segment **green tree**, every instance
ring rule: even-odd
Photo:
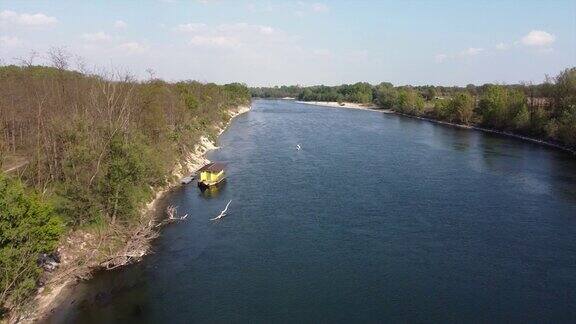
[[[430,101],[434,100],[437,96],[437,92],[434,86],[428,86],[425,93],[426,100]]]
[[[489,126],[497,128],[503,128],[506,126],[507,110],[507,98],[508,92],[504,87],[496,85],[488,85],[485,90],[483,95],[479,103],[479,109],[483,119],[483,123]]]
[[[132,217],[138,213],[139,209],[139,204],[144,201],[151,194],[150,186],[162,184],[163,180],[161,164],[157,156],[148,146],[144,145],[138,137],[134,138],[129,142],[124,140],[121,135],[115,135],[111,142],[109,150],[109,159],[107,163],[107,171],[101,182],[103,204],[111,222],[114,223],[119,218],[126,221],[130,221]]]
[[[379,106],[385,109],[392,109],[396,107],[398,103],[398,93],[390,83],[382,83],[376,87],[376,94],[377,98],[376,99]]]
[[[576,105],[576,67],[572,67],[563,71],[556,77],[555,82],[554,90],[552,92],[553,99],[555,104],[555,106],[558,111],[557,115],[560,116],[564,110],[571,111]]]
[[[406,87],[399,90],[398,99],[397,109],[401,112],[409,114],[418,115],[422,114],[424,107],[424,100],[422,96],[418,92],[412,88]]]
[[[473,116],[474,111],[475,101],[473,97],[467,92],[460,92],[455,95],[450,101],[449,106],[450,119],[461,123],[468,124]]]
[[[572,106],[563,110],[561,115],[558,120],[558,129],[557,133],[558,139],[567,144],[572,146],[576,144],[576,106]]]
[[[35,262],[39,254],[53,251],[63,231],[63,223],[50,206],[33,193],[26,192],[20,182],[6,177],[0,174],[0,270],[0,305],[15,304],[22,300],[34,289],[41,270]]]
[[[450,101],[445,99],[436,99],[435,101],[434,99],[434,104],[433,111],[436,118],[443,120],[449,120],[451,117],[451,113],[449,109],[449,105]]]
[[[372,87],[371,85],[367,83],[360,82],[351,86],[351,91],[348,97],[350,101],[355,102],[366,104],[371,103],[373,98],[372,97]]]

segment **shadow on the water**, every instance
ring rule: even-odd
[[[206,199],[210,199],[219,197],[224,191],[226,186],[226,180],[223,181],[217,185],[208,187],[199,188],[201,197],[205,198]]]
[[[95,273],[89,284],[83,282],[78,285],[70,302],[61,305],[52,311],[52,316],[48,322],[53,323],[74,323],[78,321],[78,314],[82,314],[82,323],[120,322],[140,322],[147,314],[147,310],[150,306],[150,298],[148,294],[147,283],[143,278],[150,278],[145,273],[145,267],[141,264],[135,264],[117,271],[100,271]]]

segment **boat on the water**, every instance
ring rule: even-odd
[[[223,163],[213,162],[215,163],[210,163],[204,166],[198,170],[199,174],[198,183],[199,188],[206,188],[210,187],[215,186],[224,181],[226,177],[224,170],[225,165]]]

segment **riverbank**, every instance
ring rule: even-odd
[[[461,124],[449,122],[427,117],[411,115],[395,111],[394,110],[382,109],[375,106],[365,106],[355,103],[343,103],[343,105],[336,102],[315,102],[295,101],[304,104],[336,108],[343,108],[363,110],[374,111],[385,113],[390,113],[405,117],[426,121],[447,126],[480,131],[488,133],[496,134],[514,138],[550,147],[571,153],[576,155],[576,150],[554,142],[526,136],[504,131],[482,127],[474,124],[470,125]]]
[[[67,300],[77,282],[89,279],[94,271],[105,269],[113,269],[140,261],[150,250],[152,241],[157,237],[162,224],[162,218],[157,216],[162,213],[158,208],[158,203],[166,193],[180,184],[180,179],[194,172],[210,161],[204,155],[209,151],[217,148],[216,144],[203,135],[190,152],[186,153],[184,158],[174,166],[169,183],[163,187],[154,189],[154,198],[142,208],[141,217],[138,224],[129,226],[109,226],[105,228],[96,228],[92,230],[76,230],[67,235],[58,249],[61,259],[59,266],[55,271],[46,274],[43,279],[44,285],[38,289],[37,294],[23,307],[7,320],[11,323],[31,323],[45,320],[52,310]],[[251,107],[247,106],[239,106],[228,111],[230,117],[227,123],[216,127],[219,135],[231,124],[233,118],[249,111]]]
[[[417,119],[434,123],[452,127],[475,130],[483,132],[501,135],[522,140],[550,147],[571,153],[576,155],[576,150],[566,146],[553,142],[531,137],[521,135],[509,132],[493,129],[482,127],[474,124],[468,125],[449,122],[427,117],[418,116],[406,114],[391,110],[390,112],[405,117]]]
[[[381,109],[374,105],[365,105],[356,103],[348,102],[341,102],[343,103],[335,102],[331,102],[309,101],[295,101],[298,103],[310,105],[321,106],[327,107],[338,108],[357,109],[362,110],[377,111],[386,113],[390,113],[390,111]]]

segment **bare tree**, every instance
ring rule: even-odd
[[[62,47],[52,47],[52,49],[51,47],[47,53],[48,57],[48,58],[52,64],[52,66],[58,69],[59,70],[67,70],[69,67],[69,62],[72,56],[71,54]]]
[[[35,50],[31,50],[28,54],[27,56],[17,57],[13,59],[20,65],[26,67],[30,67],[34,65],[34,61],[39,57],[39,53]]]
[[[86,61],[83,57],[79,55],[75,55],[74,57],[76,68],[79,72],[83,74],[88,75],[90,74]]]
[[[156,74],[155,70],[151,68],[147,68],[146,71],[147,72],[149,76],[149,80],[153,80],[156,79]]]

